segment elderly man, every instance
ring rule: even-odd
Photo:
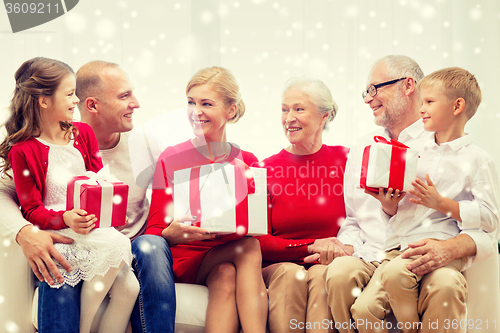
[[[155,241],[155,251],[148,251],[147,238],[135,239],[144,233],[149,209],[145,186],[138,186],[133,170],[133,162],[153,158],[148,149],[131,149],[132,146],[146,146],[144,136],[133,132],[132,114],[140,105],[133,92],[133,87],[127,75],[117,64],[100,61],[92,61],[82,66],[77,73],[77,95],[80,100],[79,107],[82,121],[88,123],[93,129],[97,138],[103,164],[109,164],[111,172],[119,179],[129,185],[129,194],[127,212],[128,224],[120,230],[132,240],[132,249],[135,258],[133,265],[141,287],[141,291],[132,314],[131,323],[134,332],[174,332],[175,306],[175,293],[170,250],[166,241]],[[81,283],[73,288],[67,285],[58,289],[50,288],[49,284],[54,282],[49,272],[59,281],[63,279],[52,258],[58,261],[66,270],[71,267],[53,246],[53,242],[72,242],[72,240],[52,233],[39,230],[22,218],[17,204],[13,182],[0,185],[0,205],[3,211],[0,220],[2,227],[13,232],[40,283],[39,290],[39,332],[78,332],[79,326],[80,308],[68,304],[79,304]],[[153,171],[141,174],[141,184],[147,184],[152,180]]]
[[[336,327],[341,332],[384,332],[388,332],[387,326],[382,324],[390,307],[386,293],[380,287],[381,273],[385,255],[383,245],[389,232],[382,220],[379,202],[361,189],[357,188],[360,178],[363,147],[374,143],[373,136],[378,135],[397,140],[419,151],[427,141],[432,140],[434,134],[425,131],[419,114],[420,104],[416,83],[423,78],[423,72],[414,60],[405,56],[391,55],[378,60],[372,68],[368,78],[367,90],[363,94],[364,101],[372,109],[376,124],[383,128],[359,140],[357,149],[352,149],[347,163],[344,181],[344,192],[347,217],[338,234],[338,239],[343,243],[354,248],[353,256],[336,258],[329,266],[324,274],[328,296],[328,300]],[[491,237],[481,230],[463,230],[458,236],[444,241],[433,239],[428,239],[408,244],[402,239],[400,246],[404,258],[420,256],[407,266],[414,274],[423,275],[445,266],[453,260],[463,258],[464,269],[470,266],[473,260],[482,260],[494,252],[494,246]],[[465,312],[465,293],[455,293],[454,284],[448,279],[435,279],[429,278],[422,283],[418,310],[422,322],[458,318]],[[421,332],[427,332],[430,328],[423,324]]]

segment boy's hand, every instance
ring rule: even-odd
[[[419,204],[432,209],[439,210],[440,205],[442,204],[443,198],[438,192],[435,186],[431,180],[428,174],[425,176],[427,184],[426,184],[421,180],[417,178],[412,184],[416,190],[410,190],[409,192],[419,198],[418,199],[410,198],[411,203]]]
[[[63,217],[64,223],[74,231],[79,234],[85,235],[89,233],[93,228],[97,219],[94,214],[88,215],[87,216],[87,212],[81,209],[73,209],[63,213]]]
[[[398,207],[398,203],[405,197],[406,193],[398,190],[395,191],[391,188],[388,189],[386,193],[384,193],[384,188],[379,188],[379,192],[377,193],[367,190],[365,192],[380,201],[382,205],[382,209],[383,209],[385,213],[391,216],[396,215]]]

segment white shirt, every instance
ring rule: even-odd
[[[493,158],[472,142],[469,134],[452,141],[443,143],[438,147],[433,137],[420,152],[417,170],[417,177],[425,182],[425,174],[429,174],[430,178],[440,195],[458,202],[462,222],[457,221],[443,213],[417,204],[411,203],[408,199],[416,197],[408,193],[404,199],[399,203],[398,212],[388,220],[387,227],[388,238],[384,246],[385,250],[401,246],[402,250],[408,248],[408,244],[426,238],[445,240],[456,236],[462,231],[467,234],[472,230],[479,228],[489,233],[496,234],[499,223],[498,217],[500,192],[499,180]],[[474,233],[470,236],[474,239]]]
[[[337,237],[342,243],[354,246],[354,256],[362,258],[366,261],[380,261],[385,257],[384,246],[387,236],[386,224],[382,216],[380,202],[364,192],[359,186],[361,171],[363,148],[374,143],[373,137],[377,135],[390,139],[389,132],[385,129],[380,129],[358,140],[357,146],[351,149],[347,163],[344,178],[344,195],[346,210],[346,219],[340,229]],[[421,151],[427,142],[434,141],[434,133],[426,132],[421,119],[417,121],[402,131],[397,140],[414,149]],[[493,241],[497,235],[478,230],[463,230],[475,241],[477,250],[476,260],[486,259],[493,251]],[[473,263],[471,257],[468,265]]]

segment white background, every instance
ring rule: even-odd
[[[356,138],[376,128],[369,108],[361,99],[369,69],[377,59],[388,54],[405,54],[415,59],[426,74],[443,67],[461,66],[475,74],[483,91],[483,103],[466,128],[475,142],[492,154],[500,166],[499,134],[500,114],[498,107],[500,62],[500,1],[496,0],[260,0],[145,0],[113,1],[81,0],[75,8],[62,17],[24,32],[12,34],[5,10],[0,9],[0,108],[8,107],[14,86],[13,74],[23,61],[35,56],[45,56],[65,61],[76,70],[89,60],[100,59],[119,63],[129,73],[142,107],[134,114],[136,126],[148,120],[180,140],[191,135],[184,114],[176,114],[176,121],[155,118],[186,105],[185,86],[193,73],[203,67],[217,65],[229,68],[239,81],[247,112],[240,122],[228,126],[228,139],[262,159],[276,153],[287,145],[280,123],[282,86],[289,77],[306,74],[320,78],[329,86],[340,108],[338,116],[324,135],[324,143],[351,146]],[[178,135],[174,130],[186,131]]]

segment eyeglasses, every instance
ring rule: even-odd
[[[408,77],[404,77],[402,78],[401,78],[389,81],[374,85],[369,86],[367,90],[362,92],[362,98],[365,99],[368,94],[372,97],[376,96],[377,92],[377,89],[381,87],[396,83],[397,82],[405,79]]]

